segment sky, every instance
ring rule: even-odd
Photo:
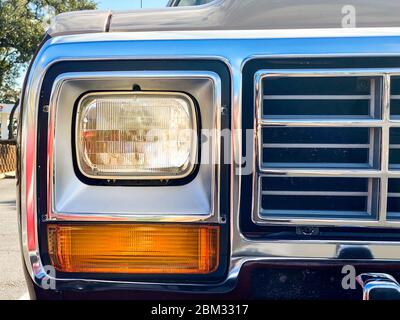
[[[139,9],[141,5],[141,0],[94,0],[98,5],[97,9],[103,10],[107,10],[109,9],[118,10]],[[168,1],[169,0],[142,0],[143,8],[150,8],[165,7]],[[20,87],[22,83],[25,76],[25,70],[21,72],[17,82]]]
[[[120,10],[135,9],[140,8],[141,2],[140,0],[95,0],[98,4],[98,9],[109,9]],[[165,7],[168,0],[142,0],[143,6],[143,8],[148,8]]]

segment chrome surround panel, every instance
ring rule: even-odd
[[[211,72],[202,72],[130,71],[128,72],[94,72],[66,73],[57,77],[53,85],[49,107],[48,144],[48,220],[89,221],[145,221],[168,222],[220,222],[219,205],[219,171],[220,143],[219,145],[221,106],[221,84],[219,76]],[[189,184],[181,186],[164,186],[127,188],[120,186],[94,186],[88,185],[79,180],[74,171],[72,154],[66,154],[65,149],[70,143],[72,135],[73,106],[83,93],[95,90],[128,90],[132,88],[132,83],[139,83],[143,89],[171,90],[171,86],[177,90],[190,92],[202,107],[201,120],[204,129],[213,129],[208,146],[211,150],[206,151],[204,145],[198,174]],[[192,193],[198,194],[197,201],[190,201]],[[155,204],[154,198],[159,199]],[[209,156],[212,161],[206,160]]]
[[[172,284],[135,282],[102,281],[91,279],[55,279],[61,284],[74,282],[81,289],[100,290],[112,287],[116,289],[129,289],[189,291],[204,290],[211,292],[225,292],[233,288],[243,263],[250,261],[286,261],[290,260],[321,261],[340,261],[340,253],[348,248],[360,248],[367,249],[373,258],[373,262],[400,261],[400,242],[376,241],[331,241],[303,240],[265,241],[248,239],[242,235],[239,225],[240,192],[242,155],[241,128],[243,111],[241,103],[242,95],[242,69],[246,62],[255,58],[308,57],[400,57],[400,29],[377,29],[333,29],[302,32],[298,30],[288,31],[246,31],[222,32],[175,32],[94,34],[59,37],[50,40],[43,46],[33,64],[28,77],[22,112],[21,161],[21,232],[23,252],[27,270],[36,284],[42,287],[42,280],[48,276],[41,262],[38,245],[36,198],[36,163],[37,119],[40,89],[45,74],[49,67],[58,61],[142,59],[217,59],[223,61],[230,68],[232,79],[232,169],[231,173],[232,183],[230,192],[231,206],[231,241],[230,264],[227,279],[222,283],[214,285],[176,283]],[[375,170],[367,174],[372,176],[381,174]]]

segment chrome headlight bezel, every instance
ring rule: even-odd
[[[220,220],[219,207],[219,180],[221,149],[220,139],[221,113],[221,80],[218,74],[208,71],[144,71],[108,72],[94,72],[64,73],[56,78],[52,91],[49,112],[49,182],[48,220],[91,220],[95,219],[103,221],[117,220],[122,221],[136,221],[191,222],[195,221],[214,222]],[[83,96],[90,92],[104,92],[131,91],[135,83],[144,91],[164,91],[185,92],[197,103],[198,119],[202,134],[207,133],[207,141],[202,143],[195,168],[191,174],[185,178],[172,180],[129,180],[95,179],[88,178],[81,173],[76,162],[74,141],[74,136],[78,103]],[[72,152],[66,152],[65,148],[71,142]],[[192,194],[197,194],[196,201],[190,201]]]

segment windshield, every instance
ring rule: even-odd
[[[97,4],[96,8],[102,10],[127,10],[143,8],[161,8],[166,6],[169,0],[111,0],[95,0],[96,4]]]
[[[212,2],[214,0],[172,0],[169,5],[172,6],[193,6],[205,4]]]

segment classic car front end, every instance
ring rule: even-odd
[[[86,12],[60,15],[50,29],[29,70],[23,93],[19,139],[19,213],[24,264],[32,296],[40,299],[75,298],[162,299],[167,298],[350,299],[399,297],[400,255],[400,33],[397,1],[372,1],[353,0],[350,8],[339,1],[250,1],[218,0],[201,6],[127,12]],[[350,266],[356,271],[360,285],[343,287],[344,270]],[[354,10],[355,28],[345,28],[354,21],[346,19]]]

